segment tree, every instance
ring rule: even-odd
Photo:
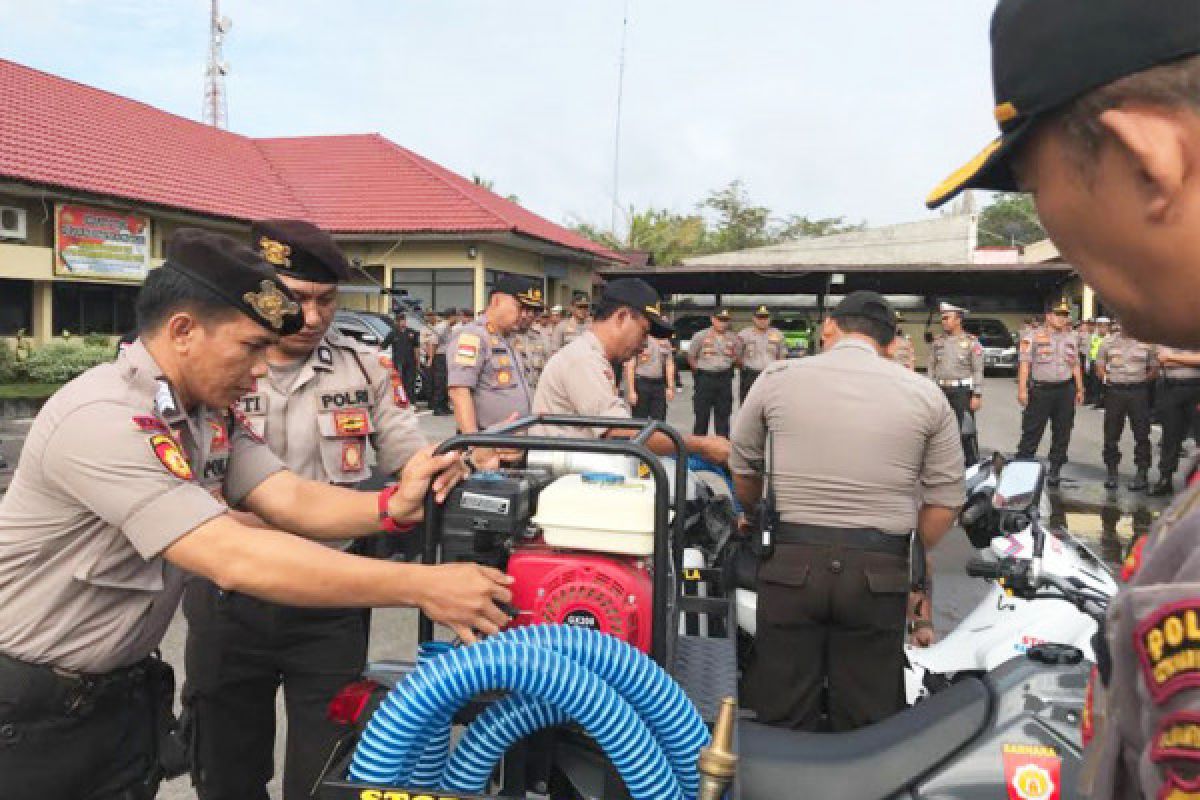
[[[748,196],[740,179],[735,179],[723,188],[711,191],[706,199],[699,204],[699,209],[713,212],[715,225],[708,238],[708,245],[705,249],[711,252],[731,251],[770,244],[771,238],[768,227],[771,212],[766,207],[750,205]]]
[[[1024,246],[1046,238],[1046,233],[1040,222],[1031,195],[1016,193],[1001,193],[980,213],[977,246]]]
[[[817,237],[864,230],[866,226],[865,222],[859,223],[847,223],[844,216],[814,219],[801,215],[790,215],[773,229],[772,239],[779,243],[805,238]]]
[[[477,173],[472,173],[472,182],[476,185],[490,192],[496,193],[494,189],[494,181],[485,178]],[[519,196],[512,194],[502,196],[507,200],[513,203],[519,204],[520,200]]]

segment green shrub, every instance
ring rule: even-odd
[[[57,342],[35,349],[24,364],[24,371],[30,380],[39,383],[65,383],[95,365],[112,360],[114,351],[107,344],[102,347],[92,346],[76,341]]]
[[[17,361],[15,351],[6,341],[0,340],[0,383],[12,383],[16,381],[20,374],[20,366]]]
[[[100,333],[91,333],[84,336],[83,341],[84,345],[91,347],[112,347],[112,340],[109,335]]]

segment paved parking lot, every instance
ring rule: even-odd
[[[1100,453],[1102,438],[1102,412],[1091,408],[1080,408],[1070,449],[1071,463],[1065,468],[1063,486],[1053,497],[1056,519],[1082,535],[1112,561],[1127,541],[1135,523],[1144,524],[1162,509],[1166,503],[1123,489],[1111,494],[1102,489],[1103,471]],[[981,592],[981,583],[962,575],[962,565],[973,554],[963,536],[951,533],[934,554],[936,573],[936,619],[939,630],[947,630],[971,608]],[[988,378],[979,423],[982,450],[1011,452],[1018,440],[1020,417],[1013,378]],[[373,660],[411,657],[415,648],[415,611],[379,609],[373,616],[370,656]],[[178,614],[163,644],[163,653],[182,675],[185,624]],[[691,395],[687,385],[669,408],[669,422],[685,430],[692,429]],[[0,427],[0,445],[14,463],[22,441],[24,424],[10,422]],[[423,412],[420,425],[431,440],[440,440],[454,433],[453,417],[435,417]],[[195,797],[186,777],[164,787],[159,796],[175,800]],[[1132,453],[1132,439],[1127,431],[1122,451]],[[1124,483],[1132,474],[1132,465],[1124,464]],[[271,786],[272,797],[280,797],[277,782]],[[0,473],[0,489],[11,474]],[[276,753],[282,753],[282,725]],[[279,719],[284,719],[283,703],[279,704]],[[1042,453],[1048,444],[1048,432]]]

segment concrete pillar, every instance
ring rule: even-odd
[[[474,309],[476,312],[486,307],[487,303],[486,292],[486,277],[485,268],[483,263],[477,263],[473,265],[474,277]]]
[[[32,331],[30,332],[36,344],[43,345],[49,342],[55,335],[53,315],[53,281],[33,281]]]
[[[1095,293],[1093,289],[1085,284],[1083,287],[1082,298],[1082,310],[1081,308],[1082,319],[1089,319],[1094,317],[1096,304]]]

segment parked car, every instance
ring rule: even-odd
[[[796,358],[808,355],[810,351],[810,344],[814,335],[814,327],[809,319],[794,317],[785,317],[774,320],[772,324],[782,332],[787,345],[787,358]]]
[[[342,309],[335,312],[334,327],[341,333],[368,346],[390,351],[395,330],[389,317],[380,313]],[[427,402],[432,383],[431,376],[428,367],[420,366],[416,372],[412,402]],[[430,329],[418,312],[406,312],[407,326],[423,335]]]
[[[975,317],[971,316],[964,320],[964,329],[978,338],[983,349],[985,371],[1001,371],[1007,374],[1015,374],[1018,366],[1018,356],[1016,339],[1003,322],[997,318]]]

